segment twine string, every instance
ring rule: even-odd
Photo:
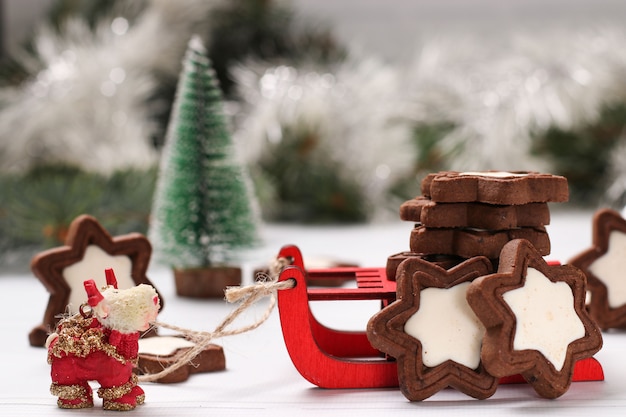
[[[254,284],[243,287],[228,287],[225,291],[226,300],[231,303],[240,302],[236,309],[230,312],[222,322],[211,332],[193,330],[161,322],[154,322],[153,326],[175,331],[194,343],[194,347],[186,351],[173,363],[159,372],[151,374],[146,374],[139,376],[139,382],[154,382],[168,375],[189,363],[193,363],[193,359],[208,347],[214,339],[241,334],[256,329],[268,319],[276,304],[276,294],[278,290],[294,288],[295,282],[291,280],[278,282],[278,277],[283,268],[291,263],[285,258],[278,258],[272,264],[267,274],[261,273],[261,279]],[[271,297],[268,306],[261,317],[252,323],[235,329],[227,330],[228,326],[232,324],[239,315],[261,299],[267,296]]]

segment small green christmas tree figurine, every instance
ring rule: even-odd
[[[170,118],[160,173],[153,206],[150,239],[154,247],[155,257],[174,267],[178,294],[192,296],[223,296],[223,288],[228,285],[238,285],[241,281],[241,270],[237,268],[223,268],[236,250],[251,246],[257,242],[257,217],[253,208],[248,179],[243,168],[236,160],[231,136],[228,130],[223,111],[223,101],[206,51],[199,37],[193,37],[189,43]],[[211,269],[216,276],[207,278],[205,283],[199,274],[201,269]],[[229,275],[233,273],[238,274],[238,278]]]

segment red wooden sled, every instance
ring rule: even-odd
[[[354,300],[380,300],[383,306],[395,300],[396,283],[386,279],[385,268],[336,268],[313,270],[305,270],[301,253],[296,246],[291,245],[281,248],[278,258],[288,258],[292,265],[282,269],[278,281],[295,280],[295,288],[278,291],[278,306],[283,335],[288,352],[295,367],[304,378],[318,387],[331,389],[344,388],[381,388],[398,386],[397,366],[393,360],[386,359],[384,354],[372,347],[367,338],[366,332],[345,331],[328,328],[317,321],[309,307],[309,301]],[[602,367],[595,357],[577,361],[574,372],[573,381],[595,381],[604,379]],[[357,283],[357,288],[307,288],[307,276],[318,280],[344,278],[353,278]],[[520,375],[500,379],[500,383],[520,383],[525,381]]]

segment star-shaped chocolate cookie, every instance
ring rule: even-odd
[[[499,171],[465,172],[446,171],[427,175],[421,183],[421,194],[435,202],[447,203],[470,202],[478,202],[501,205],[514,205],[538,202],[563,202],[568,200],[569,194],[567,181],[566,177],[535,172]]]
[[[478,277],[492,272],[491,262],[485,257],[472,258],[447,270],[418,257],[411,257],[399,264],[397,278],[397,300],[370,318],[367,329],[368,338],[374,347],[397,359],[400,389],[411,402],[423,400],[447,387],[453,387],[466,394],[479,399],[489,398],[495,392],[498,380],[485,371],[480,359],[480,347],[485,329],[466,303],[465,292],[470,282]]]
[[[486,328],[481,354],[482,363],[489,373],[497,377],[502,377],[519,374],[532,386],[538,394],[546,398],[555,398],[565,393],[570,386],[576,361],[590,357],[602,347],[601,331],[590,317],[585,307],[586,279],[581,270],[571,265],[548,265],[537,250],[526,240],[512,240],[502,248],[498,272],[478,278],[471,283],[467,292],[467,301]]]
[[[113,267],[120,288],[126,288],[143,283],[152,285],[146,275],[152,250],[148,239],[140,233],[134,233],[113,237],[106,231],[94,217],[82,214],[71,223],[64,246],[57,247],[38,253],[31,261],[31,269],[35,276],[43,283],[50,295],[42,324],[33,329],[29,335],[29,341],[32,346],[43,346],[48,334],[55,328],[60,316],[68,313],[75,313],[87,297],[82,286],[84,280],[93,279],[101,286],[106,286],[103,270]]]
[[[485,256],[491,259],[497,259],[504,245],[513,239],[524,239],[529,241],[544,255],[549,255],[551,250],[551,243],[545,227],[530,228],[519,228],[495,231],[466,228],[428,228],[421,225],[416,225],[411,232],[409,245],[412,252],[431,255],[433,254],[454,255],[466,258],[477,256]]]
[[[459,203],[436,203],[421,195],[405,202],[400,206],[400,218],[404,220],[419,223],[426,227],[433,228],[476,228],[490,230],[502,230],[523,227],[540,227],[550,224],[550,215],[548,203],[531,203],[516,205],[497,205],[473,202]]]
[[[626,269],[626,220],[616,211],[608,209],[603,209],[596,212],[593,219],[592,246],[571,259],[569,263],[578,267],[587,275],[588,287],[591,295],[588,306],[591,315],[602,329],[616,328],[626,328],[626,277],[623,273]]]
[[[138,361],[136,370],[139,374],[152,376],[177,363],[188,351],[197,347],[196,343],[186,338],[179,336],[156,336],[139,339]],[[191,374],[221,371],[227,367],[223,348],[215,344],[209,344],[195,356],[192,361],[188,361],[185,365],[160,378],[152,381],[163,383],[175,383],[187,380]]]

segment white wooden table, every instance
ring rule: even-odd
[[[300,416],[378,416],[390,413],[399,416],[420,413],[443,416],[460,415],[500,416],[505,412],[521,415],[549,414],[555,416],[623,415],[626,411],[626,333],[612,332],[604,335],[604,347],[596,356],[604,366],[605,381],[574,383],[568,392],[557,400],[540,399],[528,385],[501,385],[490,399],[478,401],[449,388],[420,403],[409,403],[398,389],[354,390],[322,390],[305,381],[292,365],[284,345],[277,313],[273,312],[269,320],[255,331],[216,341],[224,347],[228,370],[218,373],[193,375],[188,381],[178,384],[143,384],[146,394],[146,403],[130,413],[135,416]],[[78,411],[57,409],[56,400],[49,392],[50,379],[45,349],[29,347],[27,335],[31,328],[41,322],[48,295],[43,286],[25,267],[22,272],[0,273],[0,315],[2,319],[2,336],[0,344],[0,416],[41,416],[112,415],[101,410],[101,400],[96,398],[95,408]],[[246,262],[246,279],[251,281],[252,270],[269,262],[283,244],[296,243],[307,257],[330,256],[357,263],[361,266],[383,266],[388,255],[407,250],[411,224],[399,221],[383,224],[337,227],[266,226],[264,246],[251,254]],[[234,307],[223,301],[203,301],[179,298],[175,294],[172,277],[167,269],[153,265],[148,275],[166,301],[159,320],[197,330],[212,330]],[[553,210],[552,223],[548,229],[552,243],[552,253],[549,258],[565,261],[590,245],[591,212],[562,212]],[[354,302],[320,302],[312,306],[319,321],[336,328],[362,329],[376,307],[370,303]],[[234,326],[252,322],[262,314],[267,303],[262,303],[247,311]]]

